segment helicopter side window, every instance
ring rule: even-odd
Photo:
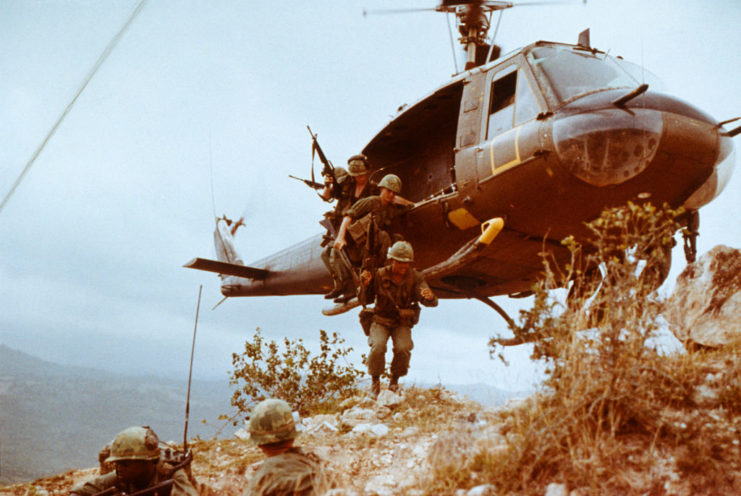
[[[520,75],[522,76],[518,78],[517,85],[515,119],[515,125],[519,126],[521,124],[537,117],[540,112],[540,110],[527,77],[523,74]]]
[[[517,71],[514,71],[493,81],[491,91],[491,103],[489,109],[487,140],[513,127],[515,95],[517,86]]]

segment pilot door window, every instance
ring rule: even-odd
[[[505,75],[496,77],[492,82],[487,131],[487,139],[490,139],[512,128],[536,117],[539,111],[538,106],[526,77],[522,76],[520,71],[512,71]]]

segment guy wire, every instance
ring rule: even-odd
[[[73,106],[92,78],[105,61],[139,13],[140,13],[146,0],[141,0],[127,21],[116,35],[111,40],[105,48],[88,74],[74,96],[47,135],[29,160],[9,191],[5,196],[0,206],[0,212],[1,212],[39,155]]]

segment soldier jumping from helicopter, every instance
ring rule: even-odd
[[[413,346],[411,329],[418,322],[420,310],[419,303],[432,307],[437,306],[438,300],[420,273],[412,267],[414,256],[411,244],[405,241],[397,241],[388,251],[389,264],[377,270],[365,270],[360,274],[361,282],[364,287],[373,286],[373,290],[365,294],[375,294],[375,303],[368,336],[368,343],[371,348],[368,358],[368,371],[372,378],[371,392],[374,397],[380,393],[380,377],[385,368],[385,355],[388,338],[392,338],[393,352],[389,390],[398,391],[398,379],[407,374]],[[360,301],[365,304],[370,302]]]
[[[394,198],[401,193],[402,185],[401,179],[393,174],[388,174],[378,183],[379,194],[358,200],[353,206],[346,211],[333,246],[334,270],[339,277],[344,293],[335,299],[335,303],[344,303],[356,296],[358,288],[353,271],[357,268],[366,267],[373,268],[381,266],[385,263],[386,252],[391,244],[391,237],[388,232],[393,220],[410,208],[413,203],[406,200],[401,205]],[[343,252],[347,256],[353,267],[344,262]]]
[[[364,154],[351,156],[348,160],[348,171],[339,167],[335,169],[335,177],[325,176],[325,189],[320,195],[326,202],[336,198],[337,202],[333,210],[325,214],[326,220],[332,224],[333,231],[328,229],[330,236],[336,232],[340,225],[345,213],[356,201],[376,194],[377,189],[369,180],[369,172],[368,161]],[[343,264],[342,260],[336,259],[338,255],[333,252],[331,243],[322,253],[321,258],[331,275],[334,283],[333,289],[325,295],[325,299],[334,299],[347,292],[342,283],[342,275],[337,272],[337,264]]]

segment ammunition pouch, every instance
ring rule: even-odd
[[[368,230],[372,221],[372,214],[366,214],[365,216],[357,220],[348,226],[347,230],[352,238],[356,245],[362,245],[365,241],[368,234]]]
[[[417,304],[411,308],[398,310],[400,321],[400,325],[408,327],[412,327],[418,322],[420,313],[420,308]]]
[[[374,310],[370,308],[365,308],[360,311],[359,316],[360,323],[364,333],[367,337],[369,334],[370,328],[373,322]]]

